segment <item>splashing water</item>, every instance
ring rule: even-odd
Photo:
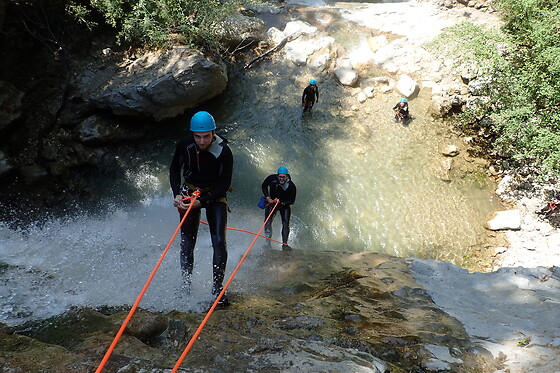
[[[228,219],[228,226],[256,232],[263,222],[263,212],[256,207],[263,179],[285,164],[298,188],[298,197],[292,211],[290,246],[305,250],[375,251],[394,255],[441,259],[458,263],[469,248],[484,241],[483,217],[498,206],[492,197],[492,181],[467,176],[454,178],[449,182],[442,181],[434,171],[441,160],[440,148],[453,143],[464,150],[464,143],[449,132],[444,124],[428,116],[429,95],[423,91],[409,103],[415,119],[406,127],[393,123],[391,108],[399,97],[396,93],[377,93],[363,104],[358,104],[350,89],[342,87],[333,77],[272,58],[246,71],[232,71],[227,91],[206,108],[215,115],[220,131],[230,142],[235,161],[233,183],[234,191],[228,198],[232,211]],[[0,321],[12,324],[62,313],[72,305],[115,306],[133,303],[177,226],[179,220],[168,189],[167,169],[178,136],[174,132],[173,137],[158,139],[158,145],[138,150],[137,161],[126,165],[125,183],[136,192],[134,202],[125,196],[100,202],[95,210],[84,211],[82,215],[52,219],[14,230],[4,223],[0,227]],[[155,310],[201,310],[210,299],[212,250],[207,227],[201,226],[195,256],[194,290],[190,296],[181,295],[178,244],[174,243],[140,306]],[[229,275],[254,236],[228,231]],[[301,116],[301,92],[311,77],[318,80],[321,97],[310,115]],[[97,185],[99,194],[110,194],[112,190],[106,181]],[[280,217],[275,217],[274,238],[280,238]],[[254,250],[256,256],[263,249],[261,238]],[[245,274],[251,271],[251,262],[242,267]],[[185,119],[176,125],[184,133]]]

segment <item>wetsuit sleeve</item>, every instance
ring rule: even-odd
[[[212,187],[212,190],[205,194],[200,197],[199,200],[202,206],[205,207],[209,204],[215,202],[221,198],[225,196],[231,185],[233,169],[233,156],[230,148],[226,145],[222,151],[219,157],[221,170],[218,182]]]
[[[319,89],[320,88],[316,87],[316,101],[319,101]]]
[[[275,179],[277,175],[273,174],[271,175],[269,175],[263,182],[261,186],[262,191],[264,196],[270,197],[272,196],[270,188],[271,188],[271,181]]]
[[[179,142],[176,147],[169,170],[169,175],[171,188],[173,192],[173,196],[179,195],[181,188],[181,159],[182,145],[181,147],[182,142]]]
[[[268,181],[268,176],[263,182],[261,185],[261,188],[264,196],[269,197],[268,184],[267,179]]]
[[[304,89],[302,96],[302,105],[305,101],[304,102],[306,94],[306,89]]]

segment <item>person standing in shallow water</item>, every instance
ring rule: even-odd
[[[302,117],[306,111],[310,111],[314,105],[314,103],[319,101],[319,92],[318,88],[316,84],[316,80],[311,79],[308,86],[304,90],[302,96],[302,104],[303,108]]]
[[[394,110],[395,114],[394,118],[395,122],[399,122],[399,121],[403,122],[409,119],[409,109],[407,100],[405,98],[401,98],[399,102],[393,107],[393,112]]]
[[[290,230],[289,226],[291,214],[291,205],[295,203],[297,190],[295,185],[291,179],[288,170],[285,166],[278,167],[277,174],[269,175],[263,182],[261,186],[263,194],[267,203],[265,210],[265,221],[278,200],[279,204],[266,224],[264,230],[267,237],[272,237],[272,223],[276,212],[280,212],[282,223],[282,250],[289,251],[293,249],[288,245],[288,238]],[[271,242],[267,240],[267,246]]]
[[[181,249],[180,258],[183,281],[183,286],[186,292],[190,292],[191,286],[191,278],[194,262],[194,252],[202,208],[206,209],[206,216],[209,226],[213,251],[213,281],[212,294],[217,295],[221,292],[228,257],[226,243],[227,209],[226,193],[231,185],[233,165],[233,156],[226,140],[216,134],[216,125],[213,117],[208,112],[199,111],[192,118],[190,122],[190,134],[178,142],[170,167],[170,182],[174,197],[173,205],[178,208],[181,220],[190,204],[190,200],[184,201],[186,197],[191,196],[196,189],[200,191],[200,197],[194,202],[191,210],[181,228]],[[225,294],[221,300],[222,305],[228,303]]]

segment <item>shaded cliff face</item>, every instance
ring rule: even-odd
[[[67,186],[78,186],[77,177],[68,172],[69,183],[59,177],[53,177],[53,173],[47,169],[43,153],[49,142],[53,143],[52,132],[60,130],[59,122],[64,109],[64,103],[71,89],[70,82],[71,74],[77,67],[76,62],[86,61],[90,52],[91,40],[86,39],[90,36],[80,28],[67,28],[56,7],[48,8],[43,15],[38,8],[35,12],[26,12],[13,3],[9,3],[6,7],[7,20],[3,23],[0,35],[0,44],[5,52],[0,59],[0,80],[15,92],[10,96],[21,95],[21,100],[2,101],[0,108],[2,114],[9,112],[11,116],[0,115],[0,151],[5,162],[0,174],[1,182],[0,193],[5,212],[22,205],[30,206],[35,202],[37,206],[46,203],[55,204],[65,194],[78,189]],[[57,141],[57,147],[63,147],[61,143]],[[42,28],[48,24],[51,28]]]
[[[52,207],[62,204],[69,206],[91,193],[92,178],[103,175],[111,179],[121,178],[127,167],[117,160],[124,148],[153,137],[166,124],[161,121],[172,119],[223,91],[227,83],[227,70],[222,62],[209,59],[201,53],[185,47],[176,47],[166,51],[147,52],[130,47],[116,47],[112,30],[97,30],[93,33],[70,24],[55,9],[33,24],[34,28],[26,27],[30,18],[37,14],[27,15],[26,11],[39,13],[41,9],[30,7],[24,10],[12,5],[13,19],[4,25],[0,41],[9,54],[3,54],[0,60],[0,85],[4,88],[0,97],[0,177],[3,181],[0,191],[0,202],[5,206],[3,219],[10,220],[25,213],[20,206]],[[49,38],[48,32],[63,30]]]
[[[300,370],[308,372],[343,371],[386,372],[419,372],[447,366],[454,372],[492,372],[501,367],[488,352],[471,342],[462,325],[438,308],[427,293],[416,285],[404,260],[378,254],[350,253],[285,252],[270,250],[258,256],[251,256],[228,291],[232,304],[229,308],[216,310],[182,366],[194,371],[239,372],[289,372]],[[22,368],[26,371],[61,372],[91,372],[100,361],[126,314],[127,306],[124,311],[116,309],[78,309],[58,317],[5,330],[0,336],[4,369]],[[104,371],[115,372],[124,367],[159,371],[173,366],[205,314],[176,312],[160,315],[138,310]],[[195,299],[184,297],[185,302],[195,302],[192,307],[197,307]],[[54,351],[60,359],[51,359]]]

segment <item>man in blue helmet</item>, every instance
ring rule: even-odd
[[[319,101],[319,92],[318,88],[316,84],[316,80],[311,79],[308,86],[304,90],[302,96],[302,102],[303,110],[302,115],[304,115],[306,111],[310,111],[314,105],[314,103]]]
[[[207,111],[199,111],[192,118],[190,122],[190,133],[177,144],[170,168],[170,182],[174,198],[173,205],[178,208],[181,220],[188,208],[191,200],[183,200],[197,190],[201,191],[200,197],[194,202],[191,210],[181,228],[181,249],[180,258],[184,288],[189,293],[191,286],[191,277],[194,260],[194,251],[202,208],[206,209],[206,216],[209,226],[213,250],[213,283],[212,294],[217,295],[221,292],[227,261],[226,232],[227,220],[227,206],[226,193],[231,185],[233,165],[233,156],[226,140],[216,134],[216,125],[213,117]],[[227,304],[227,299],[224,295],[222,304]]]
[[[395,122],[404,121],[408,119],[409,117],[409,109],[408,105],[407,100],[406,98],[401,98],[399,102],[393,107],[393,109],[395,113]]]
[[[285,166],[278,167],[277,174],[270,175],[262,182],[262,191],[267,203],[265,210],[265,220],[271,212],[276,202],[279,201],[278,206],[268,221],[265,226],[265,235],[270,238],[272,235],[272,222],[275,215],[279,210],[282,222],[282,250],[290,252],[291,248],[288,244],[288,238],[290,230],[289,225],[291,214],[291,205],[295,202],[297,189],[290,176],[288,170]],[[268,239],[266,243],[271,243]]]

